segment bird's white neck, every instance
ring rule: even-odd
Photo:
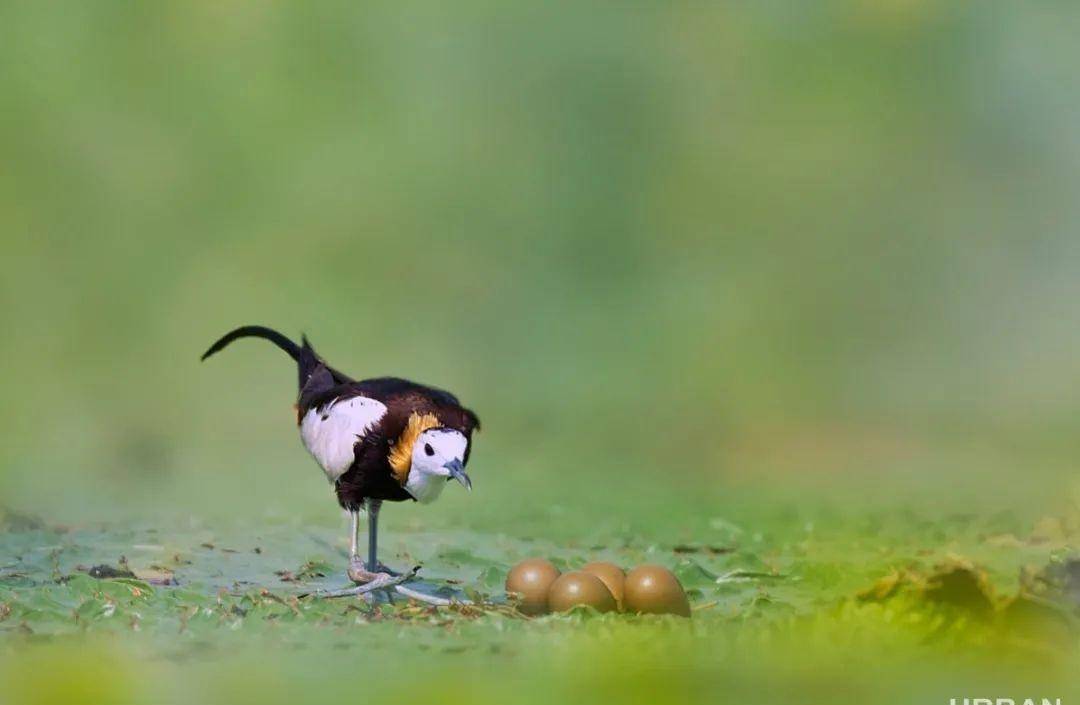
[[[425,504],[430,503],[437,499],[447,483],[447,478],[444,476],[412,469],[405,484],[406,491],[419,502]]]

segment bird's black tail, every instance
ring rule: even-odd
[[[311,376],[320,366],[326,366],[315,352],[306,337],[302,337],[302,345],[298,345],[281,333],[265,326],[243,326],[228,333],[215,342],[202,356],[200,360],[205,360],[238,339],[248,337],[262,338],[269,341],[285,352],[297,363],[299,376],[299,386],[302,390]],[[349,378],[327,367],[335,382],[350,381]]]

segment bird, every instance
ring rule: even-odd
[[[210,346],[200,359],[204,361],[240,338],[259,338],[270,342],[289,355],[297,364],[299,389],[295,410],[301,441],[332,485],[337,501],[351,516],[349,564],[346,573],[353,582],[361,584],[400,574],[379,562],[377,554],[379,512],[383,502],[415,501],[425,505],[436,500],[450,480],[455,480],[471,492],[472,482],[465,469],[470,457],[473,433],[480,430],[480,419],[450,392],[397,377],[379,377],[358,381],[328,365],[312,347],[305,334],[299,345],[283,334],[266,326],[248,325],[231,330]],[[368,556],[365,562],[359,554],[362,509],[368,516]]]

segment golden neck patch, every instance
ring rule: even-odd
[[[405,428],[389,452],[388,460],[396,480],[402,485],[406,483],[411,465],[411,459],[413,447],[421,434],[429,429],[441,426],[441,423],[434,414],[419,414],[414,412],[410,416]]]

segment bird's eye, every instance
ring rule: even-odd
[[[434,455],[434,451],[431,445],[425,442],[424,451],[427,456],[431,456]]]

